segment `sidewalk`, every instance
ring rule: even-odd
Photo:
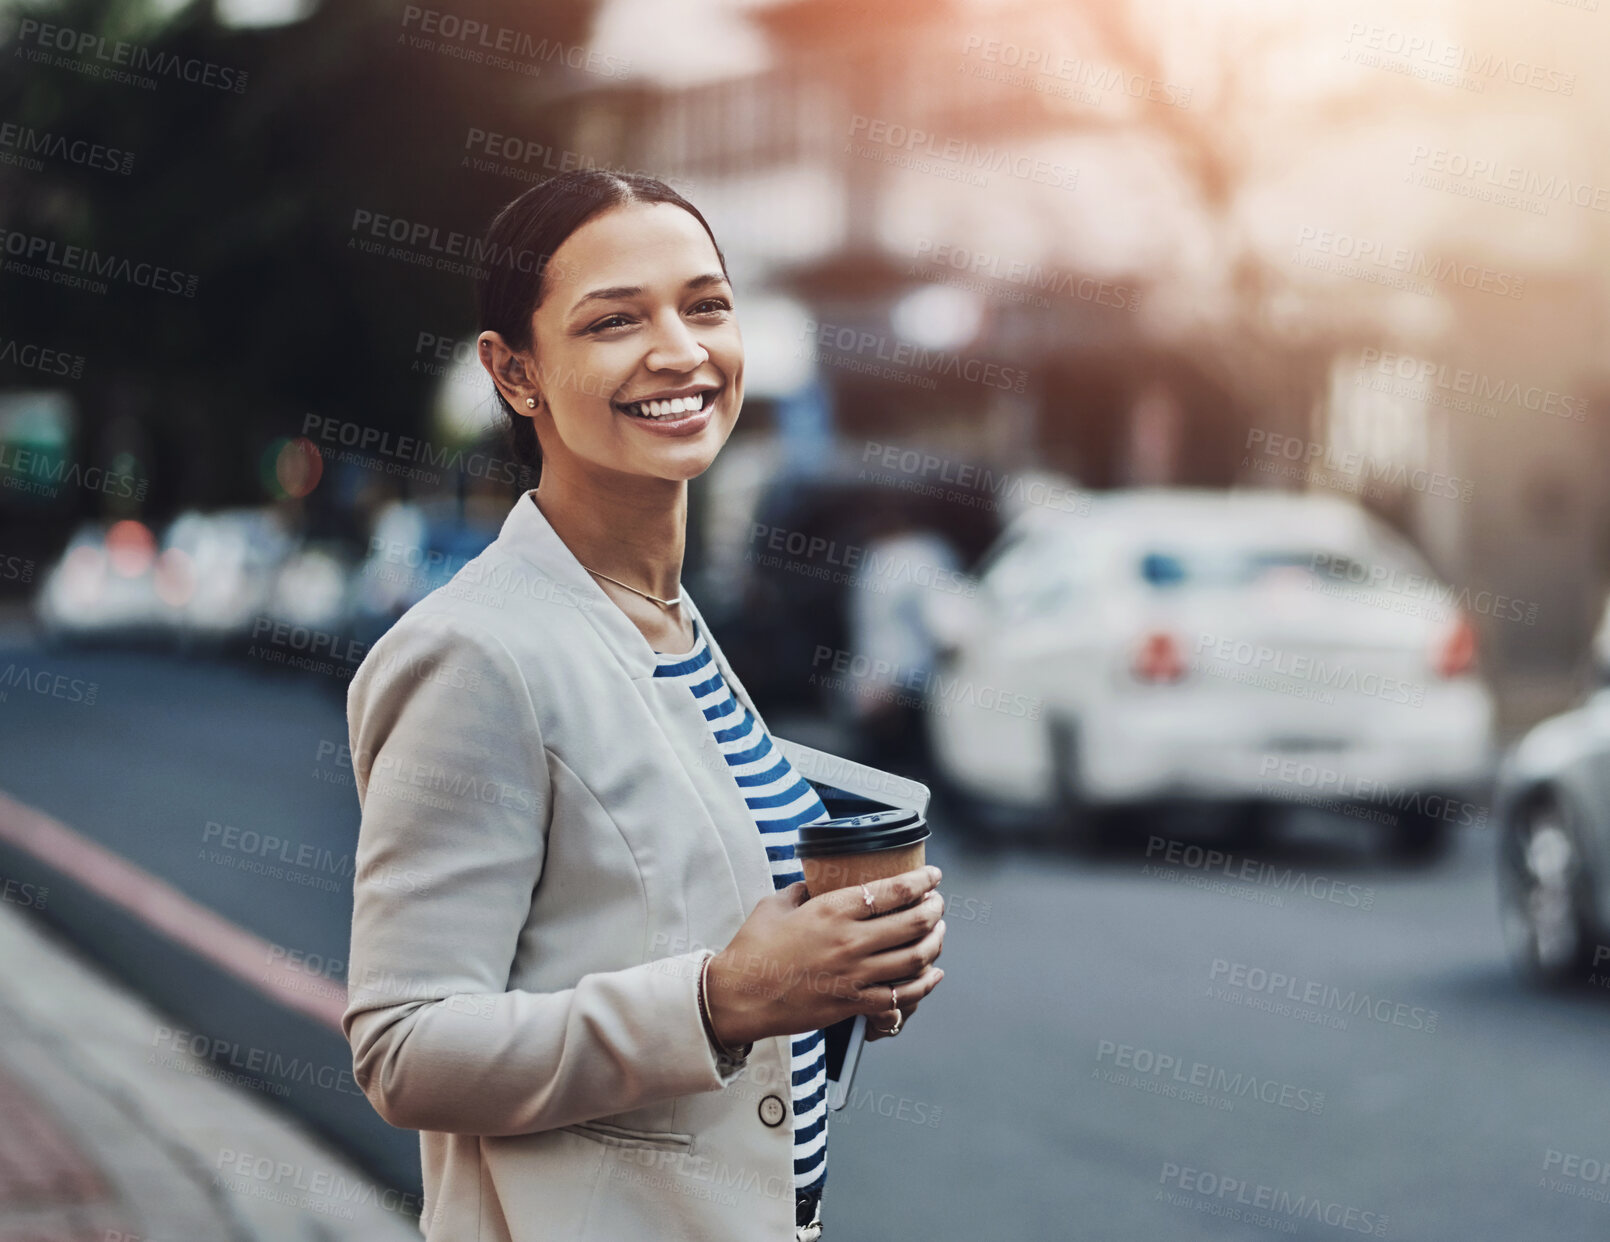
[[[333,1149],[243,1087],[226,1085],[207,1061],[158,1042],[173,1024],[57,941],[30,910],[0,903],[0,1173],[0,1242],[419,1242],[418,1201],[380,1187]]]

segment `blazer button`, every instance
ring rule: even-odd
[[[780,1125],[787,1113],[784,1101],[777,1094],[768,1094],[761,1101],[759,1105],[759,1115],[764,1124],[771,1128]]]

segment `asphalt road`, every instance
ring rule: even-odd
[[[1536,996],[1508,977],[1496,923],[1490,832],[1471,832],[1439,866],[1409,871],[1382,863],[1357,825],[1305,813],[1288,839],[1258,852],[1248,880],[1132,852],[1093,862],[1051,849],[963,850],[938,807],[930,856],[944,868],[949,907],[945,981],[898,1039],[869,1045],[848,1108],[830,1117],[827,1235],[834,1242],[895,1238],[1044,1239],[1394,1238],[1472,1242],[1604,1237],[1610,1219],[1610,1117],[1602,1101],[1610,995]],[[288,951],[344,957],[350,911],[339,871],[355,840],[358,807],[340,752],[346,734],[341,699],[320,681],[241,666],[106,653],[45,654],[11,647],[0,658],[98,685],[92,705],[11,685],[0,703],[0,790],[63,819]],[[241,865],[264,852],[244,834],[279,837],[280,878]]]
[[[874,1044],[858,1085],[939,1111],[937,1126],[872,1097],[830,1138],[835,1222],[854,1221],[849,1238],[895,1236],[874,1224],[899,1208],[914,1237],[1021,1239],[1213,1239],[1281,1234],[1301,1238],[1382,1237],[1469,1242],[1603,1238],[1610,1223],[1610,1118],[1601,1100],[1610,995],[1538,996],[1510,979],[1498,930],[1490,832],[1467,834],[1440,865],[1416,872],[1381,863],[1373,839],[1353,823],[1303,811],[1240,881],[1146,844],[1095,864],[1045,849],[974,856],[936,843],[950,905],[942,984],[896,1044]]]

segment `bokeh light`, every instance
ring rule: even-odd
[[[107,554],[113,571],[123,577],[132,578],[140,576],[150,569],[155,559],[156,541],[152,531],[140,521],[126,519],[113,524],[107,532],[106,540]]]

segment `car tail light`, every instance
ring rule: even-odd
[[[1475,630],[1468,617],[1461,614],[1452,630],[1444,639],[1436,657],[1436,670],[1441,677],[1450,678],[1466,674],[1475,670],[1477,659],[1477,638]]]
[[[108,559],[114,572],[124,577],[139,577],[151,567],[156,557],[156,540],[150,529],[135,519],[124,519],[113,524],[106,533],[105,542]]]
[[[1158,631],[1146,635],[1136,647],[1132,664],[1132,672],[1137,679],[1145,682],[1166,684],[1181,681],[1187,672],[1187,667],[1176,639],[1168,632]]]

